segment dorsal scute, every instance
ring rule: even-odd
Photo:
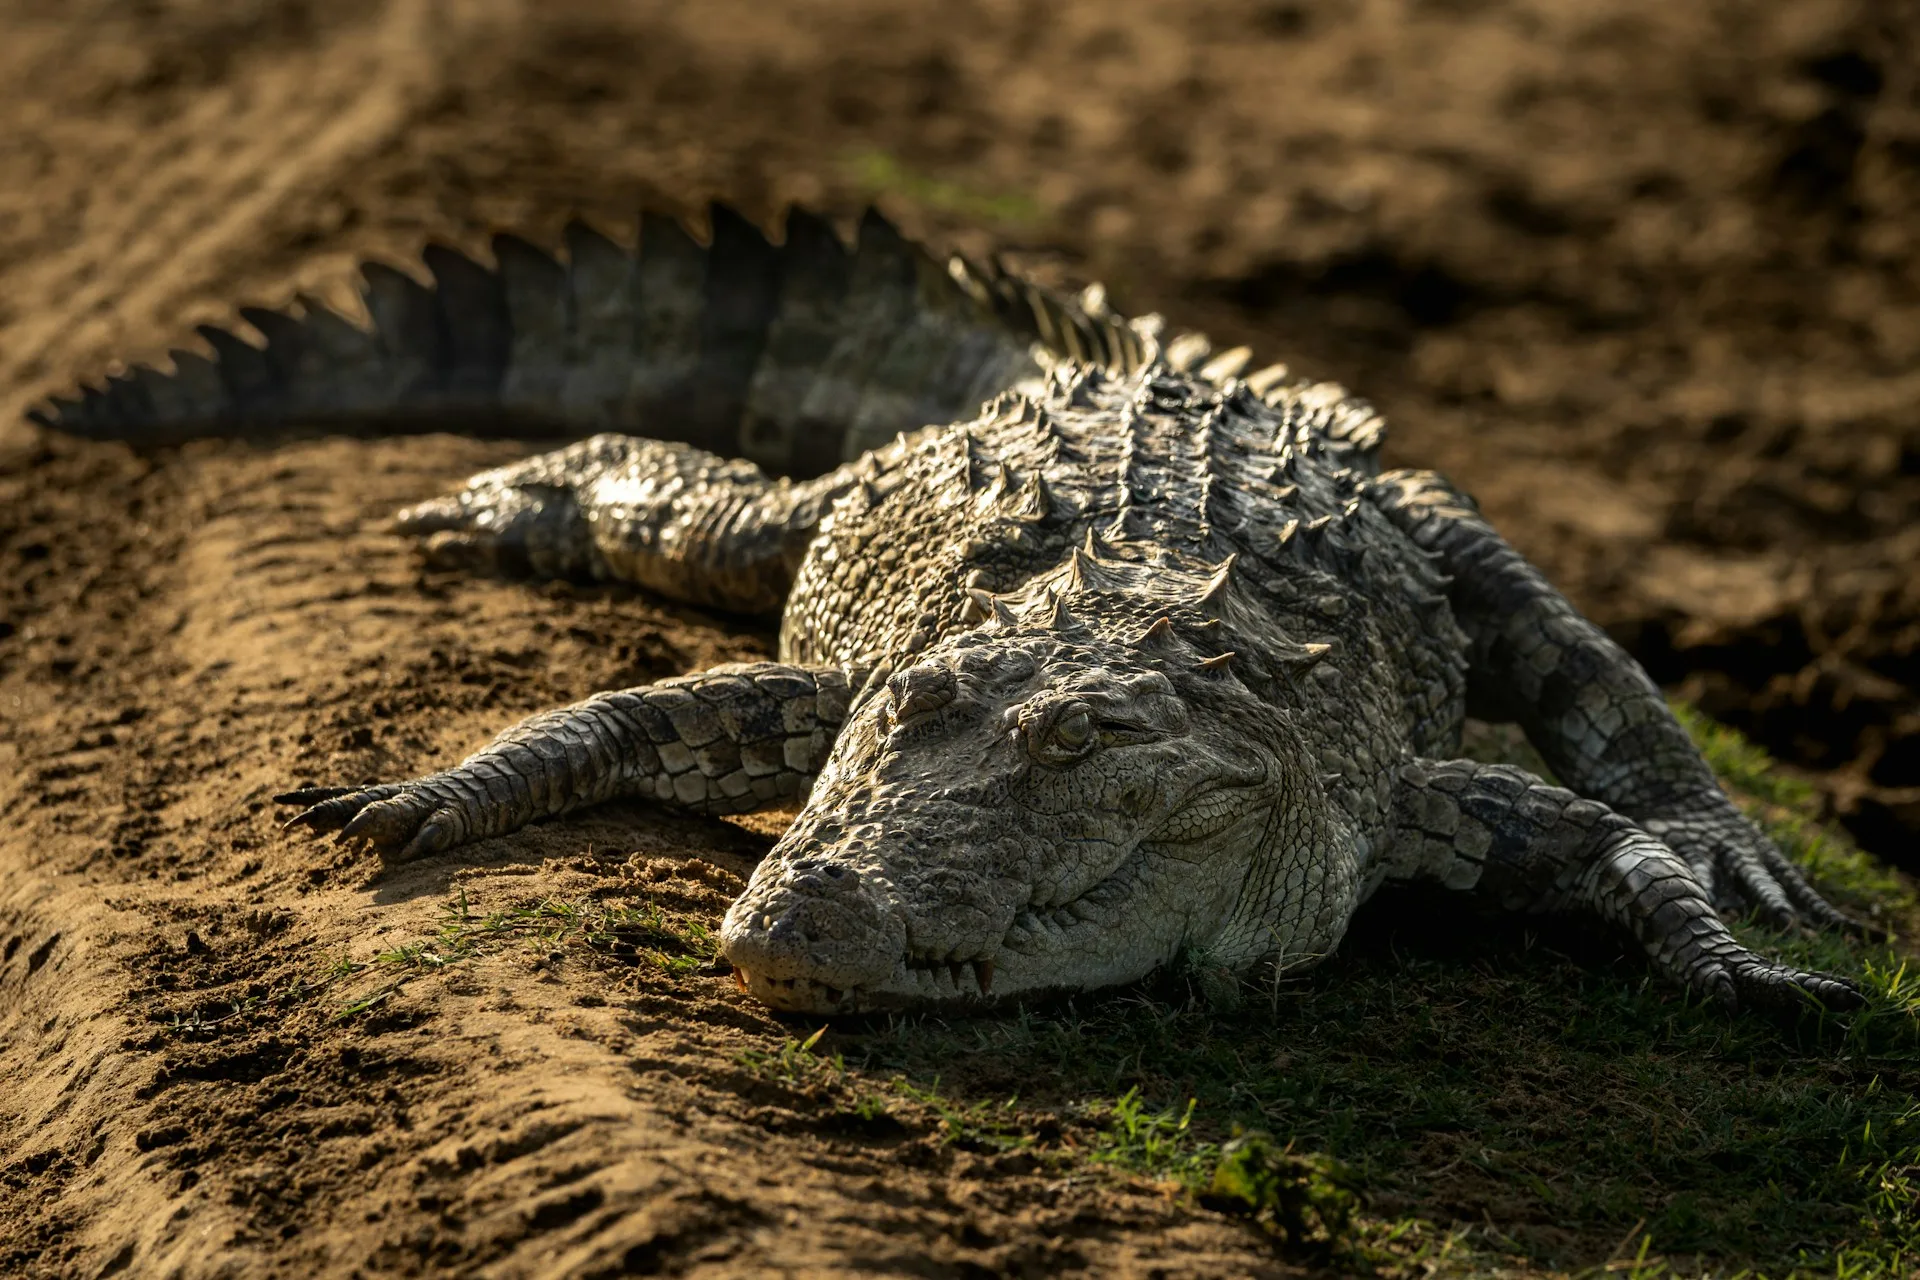
[[[1233,568],[1238,555],[1230,554],[1212,570],[1199,593],[1193,599],[1194,605],[1202,609],[1219,607],[1233,587]]]
[[[1060,633],[1068,633],[1082,628],[1083,624],[1073,612],[1068,603],[1069,592],[1064,583],[1057,582],[1047,589],[1032,593],[1018,616],[1019,625],[1023,628],[1031,628]]]
[[[1068,553],[1066,582],[1074,592],[1119,590],[1136,584],[1138,566],[1112,555],[1106,555],[1095,549],[1093,536],[1090,530],[1087,542]]]
[[[1053,519],[1056,513],[1054,498],[1042,472],[1037,468],[1030,471],[1017,487],[1006,494],[998,509],[1004,517],[1024,523],[1034,524],[1045,523]]]
[[[1143,648],[1163,651],[1178,643],[1178,638],[1170,615],[1162,614],[1135,639],[1136,646]]]
[[[1227,651],[1202,660],[1193,665],[1196,671],[1209,676],[1226,675],[1237,655],[1234,651]]]
[[[1087,529],[1082,549],[1086,556],[1096,561],[1120,558],[1114,546],[1107,542],[1091,524]]]

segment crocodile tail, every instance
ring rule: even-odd
[[[869,210],[851,247],[818,215],[793,209],[777,244],[736,211],[716,203],[704,241],[667,215],[643,214],[637,251],[629,251],[581,222],[567,226],[563,257],[508,234],[493,238],[491,267],[440,243],[422,253],[430,283],[377,261],[362,266],[364,323],[303,295],[285,309],[240,308],[260,342],[212,325],[198,329],[212,354],[173,350],[171,371],[141,365],[33,409],[30,418],[59,432],[144,446],[305,428],[396,433],[435,431],[564,438],[622,430],[751,459],[777,474],[813,475],[913,427],[969,416],[984,400],[1039,376],[1052,361],[1070,357],[1127,372],[1158,356],[1156,319],[1131,323],[1109,311],[1097,286],[1069,299],[992,264],[937,259]]]

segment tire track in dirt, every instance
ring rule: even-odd
[[[18,1237],[42,1237],[44,1274],[128,1269],[208,1275],[256,1256],[259,1185],[309,1157],[287,1155],[230,1177],[181,1171],[176,1159],[208,1081],[298,1070],[269,1034],[237,1036],[182,1053],[166,1009],[200,1012],[191,977],[181,1005],[170,970],[243,938],[261,903],[292,902],[274,914],[294,972],[323,964],[320,947],[339,949],[387,928],[431,930],[432,905],[375,907],[364,888],[304,894],[332,859],[326,848],[273,837],[258,812],[307,741],[321,760],[335,762],[343,733],[332,725],[337,704],[362,702],[380,686],[390,653],[404,666],[409,641],[458,645],[464,617],[408,590],[414,573],[404,547],[377,532],[376,514],[484,461],[471,442],[444,440],[426,451],[374,446],[358,467],[342,461],[363,446],[330,440],[276,452],[217,443],[194,447],[131,484],[102,486],[99,501],[159,508],[160,527],[117,553],[61,548],[63,574],[112,582],[106,597],[72,601],[98,617],[73,677],[88,687],[87,699],[41,698],[14,678],[0,690],[15,712],[3,736],[22,767],[0,782],[0,861],[8,868],[0,901],[0,1078],[9,1082],[0,1111],[4,1181],[58,1192],[29,1198]],[[137,634],[154,638],[144,683],[104,660]],[[441,752],[493,716],[443,716],[442,732],[402,754]],[[120,702],[137,708],[135,723],[103,738],[92,707]],[[441,1124],[456,1127],[482,1100],[456,1079]],[[27,624],[65,634],[77,619],[44,601]],[[310,672],[300,698],[286,696],[294,671]],[[526,1092],[508,1088],[502,1099],[517,1107]],[[540,612],[537,597],[507,613]]]
[[[308,48],[261,59],[224,84],[190,98],[179,115],[149,131],[128,130],[93,160],[96,190],[113,192],[111,200],[91,200],[71,242],[8,273],[15,323],[0,333],[0,417],[9,430],[31,400],[87,357],[112,347],[124,333],[174,332],[167,313],[232,265],[267,214],[296,194],[321,189],[327,178],[395,133],[437,78],[438,61],[457,45],[453,14],[434,0],[391,0],[375,23],[338,32]],[[63,45],[55,40],[30,53],[44,74],[57,71]]]

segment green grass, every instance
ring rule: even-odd
[[[704,920],[671,916],[649,899],[633,905],[548,899],[481,915],[474,913],[464,891],[441,907],[442,923],[436,934],[378,952],[365,961],[339,960],[325,979],[329,983],[367,973],[383,979],[377,987],[349,998],[333,1016],[346,1020],[385,1004],[416,977],[463,963],[508,941],[551,956],[576,947],[631,963],[650,963],[670,975],[683,977],[712,963],[718,956],[718,938]]]
[[[1265,1143],[1343,1165],[1371,1203],[1351,1242],[1397,1231],[1399,1244],[1429,1244],[1466,1222],[1478,1244],[1560,1267],[1602,1260],[1606,1243],[1639,1231],[1665,1254],[1699,1254],[1780,1274],[1844,1248],[1894,1267],[1919,1244],[1911,1206],[1920,1142],[1912,1034],[1889,1017],[1867,1030],[1741,1023],[1648,986],[1629,970],[1592,976],[1540,950],[1510,962],[1393,952],[1376,937],[1362,951],[1293,986],[1278,1009],[1250,1000],[1228,1020],[1172,991],[1147,1006],[1106,1004],[994,1021],[904,1023],[886,1032],[844,1037],[836,1051],[878,1073],[939,1078],[957,1110],[1023,1079],[1028,1107],[1053,1107],[1081,1121],[1086,1158],[1207,1192],[1236,1130],[1266,1135]]]
[[[888,152],[871,149],[854,152],[844,159],[845,169],[852,181],[871,197],[894,196],[933,211],[952,214],[974,223],[1028,226],[1039,223],[1045,213],[1037,201],[1023,194],[982,192],[954,179],[937,178],[915,170]]]
[[[777,1051],[748,1050],[739,1055],[741,1063],[755,1074],[791,1088],[804,1087],[819,1079],[838,1080],[846,1071],[844,1056],[836,1055],[830,1059],[816,1055],[814,1049],[829,1028],[823,1026],[803,1040],[789,1038]]]

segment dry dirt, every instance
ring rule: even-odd
[[[1550,574],[1667,680],[1813,774],[1861,842],[1913,871],[1920,800],[1920,11],[1901,1],[1670,4],[1669,0],[1384,0],[1327,4],[845,0],[600,4],[6,0],[0,28],[0,420],[116,358],[150,358],[235,302],[341,290],[358,255],[408,258],[430,234],[472,246],[501,224],[550,235],[571,212],[620,227],[643,202],[689,209],[718,194],[764,217],[793,200],[851,213],[874,183],[909,231],[975,250],[997,246],[1061,279],[1107,278],[1123,309],[1152,308],[1364,389],[1396,422],[1392,459],[1449,470]],[[862,1268],[913,1274],[1252,1274],[1281,1266],[1258,1234],[1137,1183],[1070,1179],[936,1143],[923,1128],[847,1132],[741,1061],[797,1032],[738,998],[724,975],[559,963],[523,946],[502,948],[343,1022],[334,992],[289,1000],[288,984],[427,932],[451,893],[481,904],[648,893],[674,911],[713,919],[775,829],[612,810],[385,876],[369,860],[278,834],[267,797],[290,781],[410,774],[459,755],[513,717],[596,690],[767,652],[769,636],[638,595],[425,576],[379,517],[517,449],[450,438],[201,444],[151,458],[7,428],[0,435],[0,1274],[40,1275],[801,1273]]]

